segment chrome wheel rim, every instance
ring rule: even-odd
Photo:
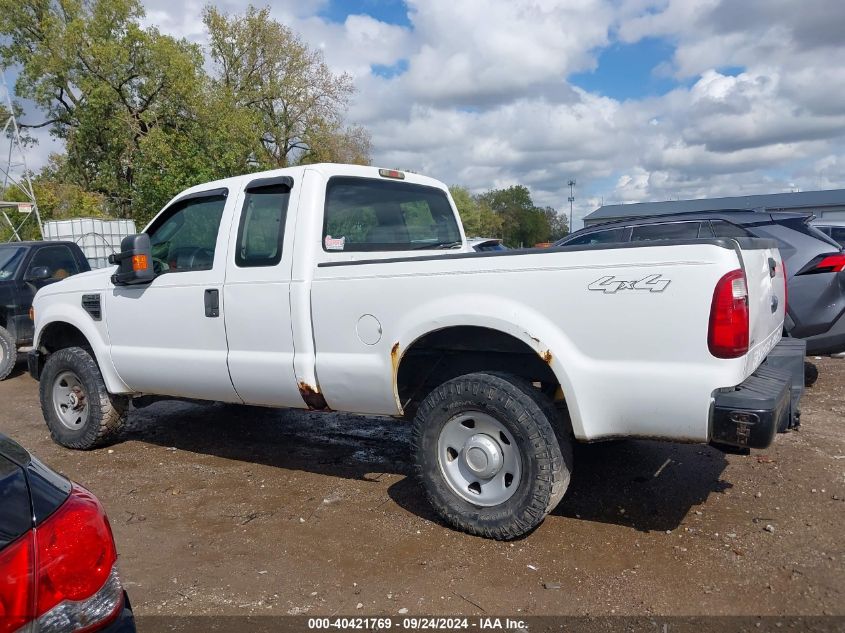
[[[453,492],[465,500],[477,506],[495,506],[505,502],[517,491],[521,478],[521,458],[514,439],[506,427],[493,417],[480,411],[465,411],[453,417],[445,423],[438,437],[437,456],[442,475]]]
[[[52,391],[54,409],[63,426],[71,430],[77,430],[87,423],[89,410],[88,399],[81,381],[73,371],[62,371],[54,380]]]

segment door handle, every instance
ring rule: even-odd
[[[205,289],[204,295],[205,317],[219,317],[219,289]]]

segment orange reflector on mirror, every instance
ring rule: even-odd
[[[132,267],[134,271],[146,270],[148,267],[148,258],[144,253],[139,255],[132,255]]]

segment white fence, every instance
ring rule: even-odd
[[[107,220],[92,218],[80,218],[74,219],[44,222],[43,235],[45,240],[58,241],[72,241],[79,245],[93,269],[108,266],[108,256],[113,253],[119,252],[121,240],[125,237],[137,233],[135,223],[131,220]]]

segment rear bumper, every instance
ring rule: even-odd
[[[800,423],[799,401],[804,389],[804,368],[805,342],[799,339],[783,339],[772,351],[761,366],[741,384],[729,389],[718,390],[714,395],[714,402],[710,422],[710,441],[716,445],[744,448],[767,448],[772,442],[777,431],[783,432]]]
[[[833,354],[845,351],[845,313],[843,313],[827,332],[805,338],[807,345],[807,354]]]

